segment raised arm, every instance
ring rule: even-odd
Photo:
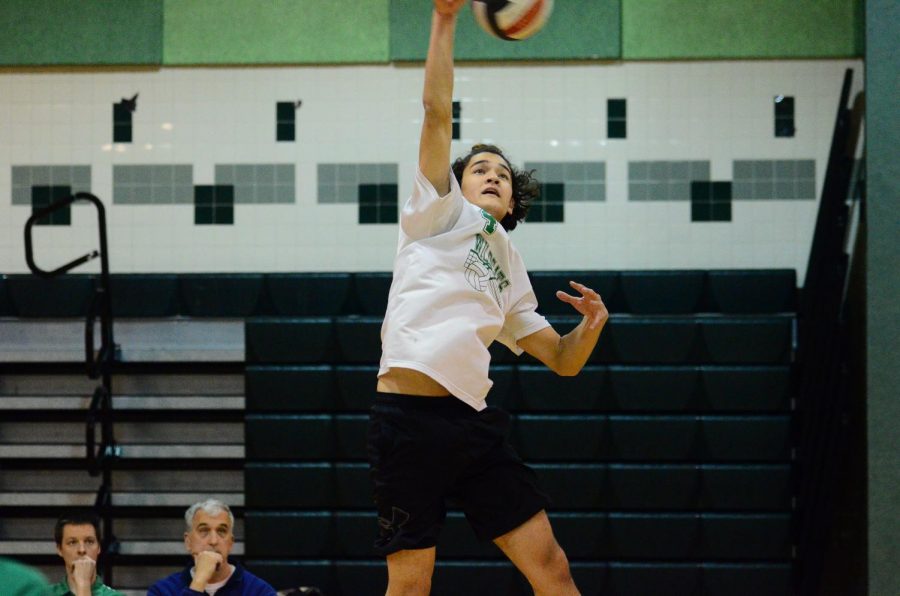
[[[453,56],[454,39],[457,15],[466,0],[434,0],[429,47],[426,60],[423,96],[424,116],[419,149],[419,169],[441,196],[449,192],[450,149],[452,130]]]

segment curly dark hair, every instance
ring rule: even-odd
[[[463,172],[474,155],[485,152],[493,153],[505,160],[512,173],[512,193],[514,202],[513,211],[505,216],[499,223],[508,231],[514,230],[519,222],[524,220],[532,203],[540,196],[540,183],[534,176],[534,170],[520,170],[512,166],[508,158],[504,154],[501,149],[496,146],[488,144],[476,144],[471,149],[468,154],[455,160],[451,168],[458,182],[462,185]]]

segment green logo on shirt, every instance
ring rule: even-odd
[[[482,217],[486,220],[483,229],[484,232],[489,235],[493,234],[497,226],[497,222],[495,218],[491,215],[482,209],[481,212]]]

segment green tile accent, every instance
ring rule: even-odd
[[[69,197],[72,194],[70,186],[32,186],[31,193],[32,213],[34,213],[42,208],[46,207],[59,200]],[[71,224],[71,205],[70,205],[36,221],[35,225],[63,226],[67,226]]]
[[[276,120],[280,122],[295,122],[295,104],[292,102],[276,102]]]
[[[163,0],[133,0],[121,1],[99,0],[4,0],[0,5],[0,22],[7,24],[0,38],[0,65],[158,65],[162,62],[163,22]]]
[[[622,0],[622,34],[623,58],[629,60],[733,58],[794,58],[861,57],[863,53],[863,20],[860,0],[755,0],[751,2],[723,0]]]
[[[607,126],[608,130],[607,137],[611,139],[622,139],[626,138],[626,122],[617,120],[608,120]]]
[[[201,1],[164,0],[163,62],[168,65],[217,64],[286,64],[388,62],[389,40],[388,2],[384,0],[354,0],[250,2],[243,0],[205,0]]]
[[[280,122],[277,124],[276,137],[276,141],[280,142],[295,141],[295,123],[288,123]]]
[[[626,118],[626,99],[607,99],[607,117],[614,119],[622,119]]]
[[[468,2],[459,15],[456,36],[456,60],[510,60],[596,58],[616,59],[620,57],[620,18],[621,12],[619,0],[556,0],[554,10],[544,28],[530,39],[518,42],[505,41],[490,36],[477,25]],[[426,57],[430,27],[430,19],[433,3],[419,0],[390,0],[390,21],[391,25],[390,60],[409,61],[421,61]]]

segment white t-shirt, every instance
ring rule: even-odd
[[[479,411],[486,407],[485,398],[492,384],[488,376],[490,360],[488,346],[496,339],[518,355],[523,352],[515,342],[550,325],[545,318],[536,312],[537,302],[521,257],[503,227],[490,215],[464,198],[454,175],[450,172],[450,192],[442,198],[423,174],[417,170],[413,192],[400,214],[400,233],[387,309],[381,330],[382,348],[379,377],[393,367],[414,369],[428,375],[458,398]]]

